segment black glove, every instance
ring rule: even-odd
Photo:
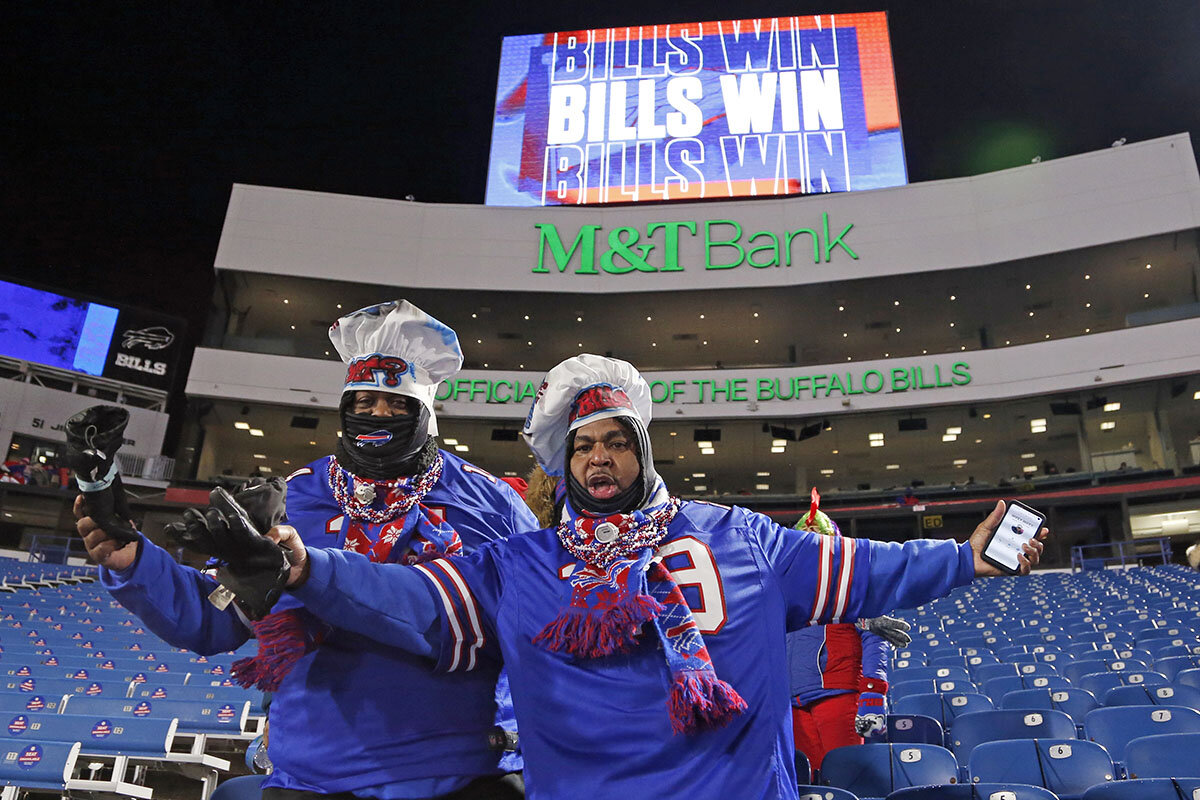
[[[881,616],[873,618],[866,618],[858,620],[857,624],[860,629],[872,632],[879,636],[896,648],[902,648],[911,643],[911,637],[906,633],[910,628],[909,624],[903,620],[886,616]]]
[[[189,549],[225,562],[218,569],[217,578],[222,586],[210,596],[210,601],[223,609],[232,599],[249,619],[258,620],[266,616],[282,594],[290,569],[285,549],[261,534],[283,519],[287,485],[278,477],[265,481],[251,481],[232,495],[220,486],[210,492],[210,507],[204,510],[193,508],[185,510],[182,521],[164,525],[166,532]]]
[[[128,410],[110,405],[97,405],[84,410],[68,419],[64,426],[67,441],[63,459],[64,464],[73,469],[84,499],[84,510],[110,538],[125,543],[137,541],[138,536],[131,523],[132,516],[119,474],[114,471],[115,454],[123,442],[123,433],[129,419]]]

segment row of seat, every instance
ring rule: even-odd
[[[1016,783],[941,784],[900,789],[886,796],[886,800],[1058,800],[1056,795],[1043,787]],[[1143,779],[1097,784],[1083,793],[1080,800],[1197,800],[1200,796],[1200,778],[1163,778],[1159,779]],[[855,794],[845,790],[824,786],[800,785],[799,800],[860,800]]]

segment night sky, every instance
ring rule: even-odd
[[[0,53],[4,74],[2,176],[4,252],[0,275],[118,302],[153,307],[188,318],[192,343],[198,339],[212,289],[212,266],[232,182],[435,202],[482,203],[501,38],[507,34],[728,18],[730,4],[709,2],[517,2],[420,4],[408,2],[33,2],[6,3],[0,15]],[[910,181],[935,181],[1103,148],[1121,136],[1132,142],[1183,131],[1200,134],[1200,4],[1194,0],[1119,2],[1108,0],[908,0],[904,2],[748,2],[736,4],[738,17],[886,10],[889,20]]]

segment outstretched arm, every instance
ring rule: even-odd
[[[421,656],[437,658],[441,647],[441,610],[435,602],[425,577],[414,567],[395,564],[374,564],[361,554],[345,551],[305,548],[295,528],[284,525],[272,529],[267,535],[287,547],[292,565],[287,586],[308,610],[331,624]]]
[[[207,655],[235,649],[249,638],[250,632],[231,610],[219,611],[207,601],[207,595],[217,587],[216,582],[194,569],[176,563],[168,553],[140,535],[138,540],[129,544],[111,539],[90,516],[81,516],[77,521],[77,530],[83,539],[89,554],[101,567],[101,583],[121,604],[141,619],[150,630],[170,644]],[[83,514],[83,506],[77,500],[76,513]]]

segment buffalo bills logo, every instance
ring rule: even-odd
[[[236,715],[236,713],[232,705],[227,704],[222,706],[217,712],[216,717],[219,723],[223,724],[232,722]]]
[[[97,696],[102,694],[103,692],[102,684],[97,682],[93,682],[85,689],[84,694],[88,696]]]
[[[18,756],[18,763],[21,768],[26,769],[31,769],[37,765],[42,759],[42,748],[37,745],[31,745]]]
[[[163,687],[158,687],[152,691],[150,697],[153,699],[165,699],[168,697],[167,693]]]
[[[217,675],[223,675],[224,673],[223,667],[219,665],[215,665],[212,669],[210,674]]]
[[[132,713],[138,717],[146,717],[151,713],[152,707],[150,703],[145,701],[140,701],[134,708]]]
[[[106,660],[100,664],[100,669],[111,670],[115,669],[115,663],[111,660]]]
[[[56,666],[60,664],[55,656],[51,655],[50,657],[46,659],[43,663],[48,666]]]
[[[235,685],[232,679],[227,678],[220,682],[219,686],[227,687]]]
[[[572,423],[578,419],[585,418],[597,412],[619,408],[625,408],[633,410],[632,402],[624,390],[609,384],[596,384],[580,391],[573,400],[568,420]]]
[[[26,709],[32,711],[40,711],[46,708],[46,703],[44,697],[37,695],[30,699],[26,705]]]
[[[31,671],[28,666],[20,666],[14,674],[17,676],[31,676]]]
[[[85,669],[80,669],[70,676],[70,677],[77,680],[86,680],[89,676]]]
[[[393,439],[393,435],[389,432],[385,430],[378,430],[373,432],[356,435],[355,440],[356,446],[361,447],[369,446],[376,447],[380,447],[387,444]]]
[[[33,692],[36,686],[36,682],[32,677],[19,683],[18,687],[21,692]]]
[[[91,731],[92,738],[102,739],[107,737],[113,733],[110,721],[103,719],[97,722]]]
[[[138,651],[142,650],[140,645],[135,643],[136,644],[133,644],[128,648],[132,651]]]
[[[28,718],[23,715],[18,715],[12,719],[8,725],[8,729],[12,734],[17,735],[24,733],[28,728]]]
[[[59,631],[63,630],[63,627],[61,623],[52,626],[54,630]]]
[[[73,640],[82,640],[83,638],[81,633],[77,632],[70,637]]]
[[[141,672],[138,672],[131,678],[131,682],[136,683],[142,683],[147,682],[147,678],[145,674]]]
[[[156,656],[152,653],[148,653],[141,659],[148,661],[156,661]]]
[[[410,369],[406,361],[398,357],[375,353],[351,361],[348,367],[346,382],[346,386],[361,385],[396,387],[400,384],[402,376]]]
[[[154,672],[159,673],[169,672],[169,667],[165,664],[159,664],[154,670]]]
[[[195,663],[208,663],[208,659],[204,656],[200,655],[202,656],[198,656],[195,660]]]

